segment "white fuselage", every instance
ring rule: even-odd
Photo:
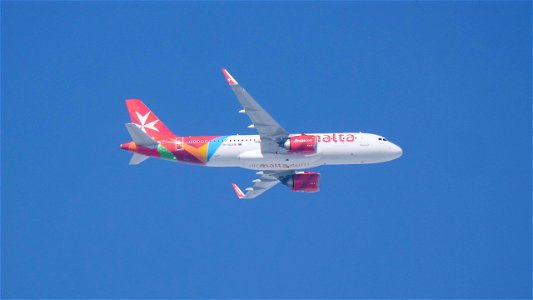
[[[205,166],[220,167],[239,167],[256,170],[294,170],[305,169],[325,165],[360,164],[386,162],[402,156],[402,149],[378,135],[366,133],[311,133],[319,137],[315,154],[304,155],[293,153],[286,153],[281,149],[280,154],[265,154],[261,152],[259,135],[238,135],[228,136],[209,159]]]

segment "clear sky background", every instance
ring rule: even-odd
[[[531,121],[531,2],[223,3],[60,2],[38,3],[2,2],[1,21],[2,264],[1,269],[2,297],[68,298],[285,297],[460,297],[532,297]],[[123,99],[141,97],[177,135],[252,134],[247,117],[236,113],[241,108],[219,70],[224,66],[288,131],[297,132],[361,131],[381,134],[404,149],[401,159],[385,164],[322,167],[321,193],[310,194],[294,193],[280,185],[253,201],[238,201],[229,183],[234,181],[244,187],[257,176],[252,170],[193,167],[151,159],[137,166],[128,166],[130,154],[119,149],[119,144],[130,139],[123,124],[130,121]]]

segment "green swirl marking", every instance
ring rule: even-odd
[[[176,159],[174,155],[168,149],[161,145],[158,145],[157,150],[159,153],[161,158],[165,159],[174,160]]]

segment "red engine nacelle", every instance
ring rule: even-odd
[[[302,134],[302,135],[290,137],[284,144],[284,147],[291,153],[311,154],[316,153],[317,149],[317,137],[313,135],[308,135]]]
[[[284,184],[288,186],[292,191],[303,192],[318,192],[319,190],[320,182],[319,184],[320,178],[320,174],[315,172],[298,172],[298,173],[286,177],[282,182]]]

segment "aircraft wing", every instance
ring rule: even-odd
[[[262,171],[257,173],[261,175],[261,177],[253,181],[254,185],[245,189],[246,193],[244,193],[235,183],[231,183],[236,194],[239,199],[252,199],[260,195],[268,190],[280,182],[280,178],[290,175],[295,173],[294,169],[289,171]]]
[[[281,150],[280,143],[287,139],[289,134],[277,121],[273,119],[270,115],[243,87],[239,85],[237,81],[231,76],[227,70],[223,68],[222,71],[228,83],[237,97],[244,109],[239,112],[246,113],[252,122],[252,124],[248,127],[257,129],[261,139],[261,149],[263,153],[277,153]]]

